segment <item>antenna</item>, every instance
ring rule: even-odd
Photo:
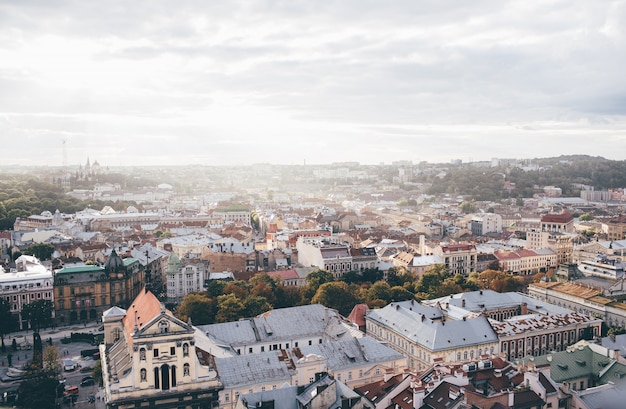
[[[66,143],[66,139],[63,139],[62,142],[62,165],[64,170],[66,170],[67,166],[67,158]]]

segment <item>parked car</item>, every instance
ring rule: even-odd
[[[91,386],[95,384],[95,382],[94,378],[90,377],[84,377],[81,382],[80,385],[83,386]]]

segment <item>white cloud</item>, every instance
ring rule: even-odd
[[[70,163],[84,162],[87,155],[111,166],[125,160],[146,164],[200,162],[243,164],[262,161],[288,163],[354,160],[366,163],[397,160],[484,160],[493,157],[537,157],[579,152],[625,160],[626,70],[625,35],[626,1],[463,1],[442,3],[434,1],[349,1],[336,3],[305,1],[117,1],[102,3],[73,0],[35,0],[26,2],[0,1],[0,131],[15,163],[56,160],[42,149],[19,150],[25,139],[35,146],[56,146],[52,141],[66,138]]]

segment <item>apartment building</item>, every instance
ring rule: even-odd
[[[143,288],[145,283],[143,267],[133,258],[121,259],[114,249],[109,256],[104,266],[86,265],[68,266],[58,270],[54,274],[54,298],[56,318],[58,323],[64,324],[97,320],[104,311],[114,306],[127,307]]]
[[[16,268],[7,272],[0,265],[0,297],[4,298],[10,307],[10,311],[16,318],[20,330],[28,329],[28,323],[22,316],[21,311],[24,306],[34,301],[43,300],[54,302],[53,279],[53,275],[51,270],[41,264],[39,260],[33,256],[21,255],[16,261]]]
[[[499,354],[497,333],[492,329],[487,317],[467,314],[459,319],[451,319],[442,309],[439,305],[429,306],[413,301],[393,302],[383,308],[371,310],[365,315],[366,327],[366,334],[381,342],[385,342],[392,348],[408,357],[408,364],[410,369],[421,371],[437,363],[446,363],[467,362],[474,359],[479,359],[483,354],[488,356]]]
[[[424,301],[423,304],[438,308],[450,320],[468,319],[477,315],[487,318],[491,327],[497,335],[499,343],[497,349],[500,355],[509,360],[520,358],[529,355],[537,356],[553,350],[559,351],[582,339],[590,339],[601,334],[602,320],[530,297],[523,294],[513,292],[501,293],[490,290],[482,290],[455,294],[437,299]]]
[[[451,274],[457,274],[468,275],[472,272],[476,271],[478,253],[474,244],[443,244],[434,248],[434,254],[441,257],[447,271]]]
[[[355,269],[353,265],[353,258],[350,252],[350,248],[345,244],[340,244],[325,240],[306,239],[301,237],[298,240],[296,247],[298,251],[298,262],[304,266],[314,266],[332,273],[335,278],[340,278],[346,273]]]
[[[541,272],[547,272],[549,269],[558,267],[557,259],[557,255],[552,249],[540,249],[534,250],[522,249],[515,250],[495,250],[493,254],[497,259],[500,266],[501,270],[515,274],[524,275],[532,275]]]
[[[481,236],[490,233],[502,233],[502,216],[498,214],[492,213],[481,213],[473,216],[470,222],[470,228],[473,235]]]
[[[169,256],[168,265],[166,271],[166,279],[167,287],[166,287],[168,303],[180,303],[186,294],[203,291],[207,279],[208,281],[210,272],[207,264],[197,260],[193,262],[187,259],[182,263],[179,257],[174,253]]]

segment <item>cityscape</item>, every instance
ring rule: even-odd
[[[624,409],[626,405],[626,67],[626,0],[333,1],[89,0],[0,0],[0,387],[0,407],[23,409]]]
[[[0,292],[2,348],[0,374],[3,403],[23,407],[95,406],[101,408],[175,407],[241,409],[249,407],[382,408],[580,408],[617,407],[625,392],[626,300],[623,252],[626,245],[626,197],[625,162],[584,155],[544,158],[438,163],[399,161],[373,166],[348,161],[323,165],[277,165],[262,163],[248,166],[112,167],[89,157],[80,165],[2,168],[0,187],[1,251]]]

